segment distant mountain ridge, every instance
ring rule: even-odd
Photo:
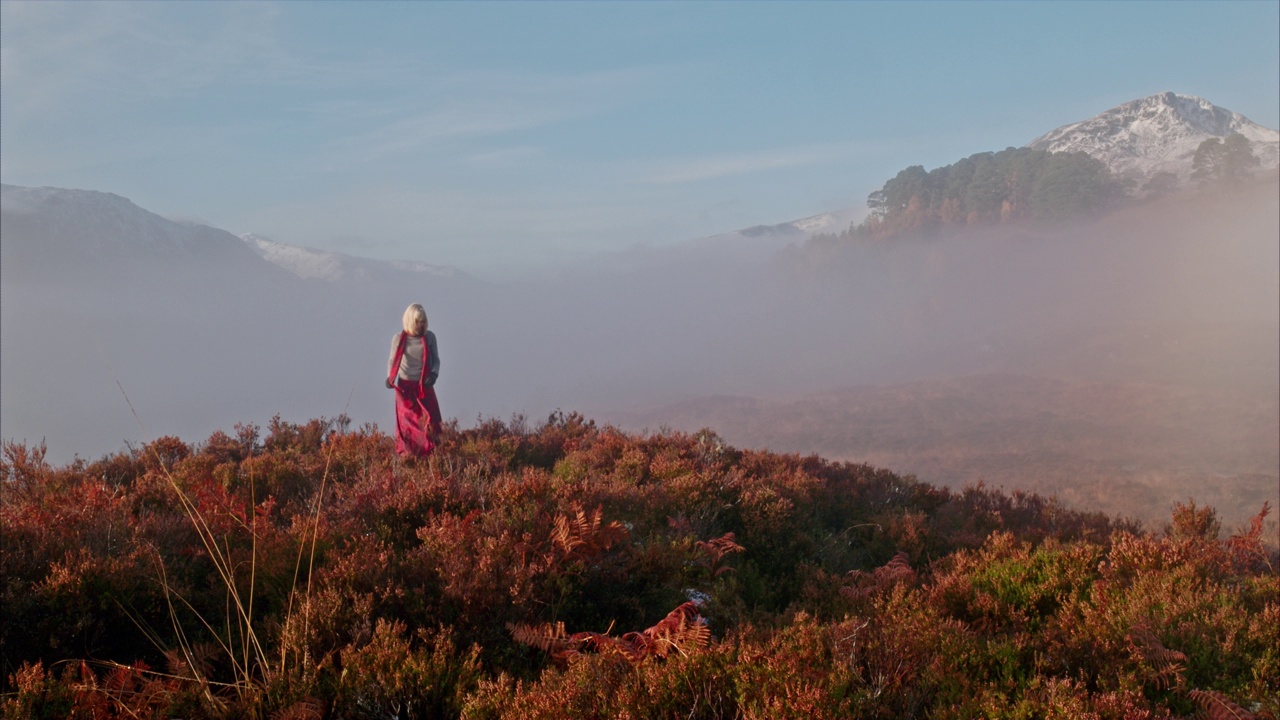
[[[152,260],[209,260],[215,257],[243,262],[255,260],[235,236],[225,231],[199,224],[170,220],[142,208],[125,198],[108,192],[47,187],[29,188],[5,184],[0,189],[0,210],[3,214],[6,256],[23,261],[50,262],[92,262],[113,259]]]
[[[1194,152],[1204,140],[1238,133],[1248,138],[1263,170],[1273,170],[1280,166],[1280,132],[1260,125],[1241,115],[1194,96],[1165,92],[1124,103],[1085,120],[1062,126],[1032,140],[1025,147],[1052,152],[1084,152],[1106,164],[1116,176],[1141,182],[1160,172],[1172,172],[1184,181],[1190,177]]]
[[[283,271],[299,278],[333,282],[370,281],[398,274],[466,281],[475,279],[455,268],[415,261],[386,261],[357,257],[282,243],[252,234],[240,236],[205,224],[167,219],[111,192],[47,187],[32,188],[5,184],[0,192],[4,236],[4,260],[14,263],[9,270],[40,271],[108,262],[193,264],[228,263],[239,269],[269,275]]]
[[[451,266],[436,265],[415,261],[386,261],[357,257],[335,252],[326,251],[280,242],[251,233],[239,236],[254,252],[265,260],[303,279],[315,279],[331,282],[372,280],[388,272],[416,273],[437,278],[470,278],[466,274]]]
[[[4,249],[7,259],[23,261],[59,251],[84,259],[109,257],[166,258],[224,256],[246,262],[253,255],[297,277],[332,282],[367,282],[388,273],[410,273],[440,279],[474,279],[454,267],[415,261],[382,261],[280,242],[251,233],[238,236],[202,224],[170,220],[144,210],[127,199],[109,192],[3,185],[5,229],[21,241]],[[1160,172],[1172,172],[1185,182],[1190,176],[1193,153],[1203,140],[1239,133],[1249,139],[1264,171],[1280,168],[1280,133],[1199,97],[1165,92],[1121,104],[1086,120],[1064,125],[1031,141],[1026,147],[1054,152],[1084,152],[1106,164],[1115,175],[1141,182]],[[771,225],[758,225],[677,243],[678,252],[664,262],[681,262],[691,256],[714,255],[728,247],[765,255],[791,243],[802,243],[815,233],[837,233],[865,216],[865,209],[844,209]],[[620,251],[612,264],[655,264],[654,251],[643,248]]]
[[[738,240],[746,238],[756,238],[786,242],[805,239],[812,234],[824,232],[838,232],[848,227],[849,223],[858,220],[867,213],[864,209],[847,208],[839,210],[823,213],[787,222],[770,225],[758,225],[698,239],[692,242],[711,243],[727,240]]]

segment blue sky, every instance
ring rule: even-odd
[[[120,2],[64,3],[21,0],[0,2],[0,173],[5,183],[111,191],[155,212],[287,242],[371,257],[452,264],[477,273],[509,273],[640,243],[656,246],[758,224],[770,224],[864,204],[866,195],[907,164],[937,167],[976,152],[1002,149],[1130,100],[1166,90],[1200,96],[1274,129],[1280,122],[1280,2],[814,2],[436,2]]]

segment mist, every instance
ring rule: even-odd
[[[700,399],[733,397],[782,402],[859,386],[906,384],[941,378],[1001,374],[1186,388],[1214,402],[1275,404],[1280,360],[1280,262],[1275,184],[1233,198],[1190,196],[1134,207],[1077,227],[981,229],[944,237],[873,244],[808,243],[777,247],[686,244],[645,254],[605,256],[520,280],[497,282],[444,278],[332,282],[296,278],[215,237],[222,252],[157,258],[55,243],[48,225],[30,224],[6,194],[3,276],[3,438],[47,445],[51,462],[90,459],[169,434],[194,443],[238,424],[348,415],[354,425],[392,425],[392,396],[383,386],[390,343],[405,305],[422,302],[439,341],[443,369],[437,387],[443,413],[466,427],[483,418],[524,414],[535,421],[560,408],[639,430],[686,426],[704,418],[728,439],[797,452],[821,446],[789,436],[742,432],[721,415],[685,412]],[[1274,475],[1280,461],[1254,428],[1238,429],[1253,463]],[[1275,412],[1262,432],[1280,436]],[[768,428],[768,410],[752,426]]]
[[[475,306],[456,310],[455,349],[469,366],[455,370],[454,381],[468,386],[466,396],[485,397],[482,407],[540,413],[553,406],[601,411],[649,406],[714,394],[775,397],[817,392],[834,386],[909,382],[930,377],[993,372],[1190,384],[1205,388],[1260,390],[1275,386],[1277,363],[1277,221],[1274,192],[1231,203],[1209,197],[1198,203],[1179,201],[1136,208],[1086,226],[1045,230],[995,229],[930,240],[836,248],[790,247],[763,263],[735,263],[733,257],[687,259],[634,272],[597,275],[582,270],[546,280],[495,288]]]

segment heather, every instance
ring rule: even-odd
[[[352,430],[344,419],[240,427],[193,444],[169,436],[98,460],[51,467],[39,447],[5,444],[0,479],[3,716],[101,718],[1085,718],[1276,717],[1280,709],[1280,585],[1274,552],[1262,542],[1264,506],[1250,528],[1222,528],[1214,510],[1189,501],[1172,509],[1166,529],[1149,533],[1133,522],[1069,509],[1051,498],[974,486],[952,492],[876,467],[729,447],[712,432],[635,434],[559,412],[534,427],[520,418],[445,429],[436,453],[426,461],[396,459],[393,439],[371,427]]]

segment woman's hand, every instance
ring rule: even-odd
[[[394,386],[392,382],[388,379],[384,381],[387,389],[394,389]]]

